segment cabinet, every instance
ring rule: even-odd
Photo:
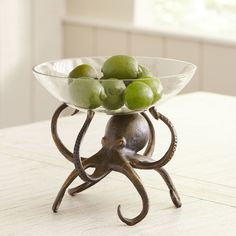
[[[182,92],[192,92],[201,89],[200,84],[200,80],[199,76],[201,72],[200,59],[201,44],[197,42],[184,39],[170,38],[166,38],[165,40],[164,51],[165,57],[172,58],[180,60],[188,61],[196,65],[198,68],[194,76],[190,82],[184,89]]]
[[[129,38],[128,45],[129,43],[129,48],[128,50],[131,55],[144,56],[162,57],[163,55],[163,45],[164,41],[163,37],[154,35],[150,35],[143,33],[131,33],[129,34]]]
[[[97,27],[95,30],[94,39],[94,53],[92,54],[99,56],[106,56],[117,54],[127,54],[127,46],[128,48],[127,41],[127,33],[123,31],[108,29],[101,28]]]
[[[203,61],[202,63],[203,67],[202,82],[203,90],[208,91],[225,94],[236,96],[236,47],[210,44],[204,44],[203,49]]]
[[[64,35],[63,33],[64,38],[64,56],[67,57],[73,57],[90,56],[94,55],[94,28],[90,26],[64,23]]]

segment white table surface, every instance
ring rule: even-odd
[[[160,176],[156,172],[149,170],[137,171],[141,178],[149,196],[150,204],[150,211],[144,220],[135,226],[126,226],[119,219],[116,212],[117,205],[122,204],[122,213],[129,218],[134,216],[141,210],[141,200],[130,182],[122,175],[118,173],[112,173],[96,185],[72,198],[66,193],[58,213],[52,213],[51,206],[58,191],[65,179],[73,168],[73,165],[63,158],[56,148],[51,138],[49,121],[0,130],[0,235],[120,235],[154,235],[169,236],[184,235],[188,236],[197,235],[236,235],[236,98],[232,97],[208,93],[199,92],[178,96],[159,106],[159,111],[168,117],[175,125],[178,135],[178,145],[176,153],[172,161],[166,166],[180,194],[183,204],[182,208],[176,209],[171,202],[167,188]],[[101,114],[96,114],[82,145],[82,156],[89,156],[95,153],[101,146],[100,142],[108,116]],[[80,114],[73,117],[61,118],[59,122],[59,132],[64,142],[72,149],[76,134],[84,121],[85,115]],[[161,156],[169,144],[169,134],[164,125],[154,121],[156,125],[157,144],[155,154],[156,158]],[[82,183],[78,178],[72,186]]]

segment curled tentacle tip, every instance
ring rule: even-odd
[[[182,205],[181,201],[176,199],[177,200],[173,200],[174,204],[176,208],[180,208]]]
[[[130,226],[134,225],[140,221],[136,221],[133,219],[129,219],[122,216],[120,208],[121,208],[121,205],[118,205],[117,209],[117,213],[121,221]]]
[[[120,219],[123,218],[123,217],[120,210],[121,206],[120,204],[117,208],[117,213]]]
[[[158,113],[155,107],[151,107],[150,109],[149,107],[149,112],[152,114],[155,119],[159,119],[160,114]]]
[[[76,109],[71,115],[72,116],[73,116],[79,112],[80,111]]]
[[[182,205],[183,204],[179,201],[176,205],[176,208],[180,208]]]
[[[69,195],[73,197],[74,196],[75,196],[74,192],[70,189],[69,188],[68,193]]]
[[[172,190],[170,190],[170,195],[173,202],[176,208],[180,208],[182,205],[179,195],[174,191]]]
[[[118,205],[117,209],[117,213],[120,217],[121,214],[121,210],[120,212],[121,205]]]
[[[54,207],[53,205],[52,210],[55,214],[56,213],[58,212],[58,207]]]

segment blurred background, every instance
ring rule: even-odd
[[[206,91],[236,96],[236,0],[230,0],[107,0],[0,0],[0,128],[19,125],[51,118],[53,112],[58,105],[57,101],[43,89],[33,77],[31,70],[32,66],[45,61],[67,57],[73,57],[120,54],[129,54],[139,56],[152,56],[167,57],[190,61],[198,66],[198,71],[193,79],[183,92]]]

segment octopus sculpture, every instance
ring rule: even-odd
[[[122,115],[113,115],[109,120],[106,127],[104,136],[101,141],[102,147],[97,153],[88,158],[81,157],[80,152],[80,146],[84,136],[94,116],[95,112],[91,110],[87,110],[87,117],[77,137],[74,147],[73,153],[67,149],[58,136],[57,127],[57,121],[61,113],[68,105],[62,104],[55,112],[52,118],[51,127],[52,136],[57,147],[65,158],[74,164],[74,169],[70,174],[62,186],[56,198],[52,207],[53,211],[57,212],[66,190],[73,181],[79,176],[84,182],[80,185],[68,190],[69,194],[72,196],[94,185],[104,178],[112,171],[120,172],[126,176],[132,183],[140,195],[142,200],[142,209],[139,215],[131,219],[123,217],[120,204],[117,209],[119,219],[128,225],[134,225],[139,222],[147,215],[149,208],[149,199],[140,179],[134,169],[152,169],[156,171],[161,175],[168,187],[172,201],[177,208],[181,207],[181,203],[180,198],[172,181],[167,171],[163,168],[172,158],[176,149],[177,142],[177,138],[175,130],[171,122],[164,116],[158,112],[154,106],[148,110],[155,119],[163,121],[169,129],[171,133],[171,144],[163,157],[156,161],[151,158],[154,150],[155,142],[155,131],[151,121],[145,112]],[[93,174],[89,175],[85,170],[90,167],[94,168]],[[147,147],[142,155],[137,152]],[[73,115],[79,111],[76,109]]]

